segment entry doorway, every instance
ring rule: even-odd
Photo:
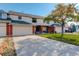
[[[36,33],[41,33],[42,31],[42,30],[41,26],[37,25],[39,26],[36,26]]]

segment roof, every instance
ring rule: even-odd
[[[43,23],[39,24],[41,23],[32,23],[32,25],[37,26],[38,25],[45,26],[49,26],[49,24]]]
[[[0,13],[8,13],[3,10],[0,10]]]
[[[8,19],[4,19],[0,18],[0,20],[9,21],[11,21],[11,19],[6,18]]]
[[[50,26],[61,26],[63,24],[55,23]]]
[[[12,21],[8,19],[1,19],[0,17],[0,22],[4,22],[7,23]]]
[[[8,13],[12,15],[15,15],[27,17],[36,18],[40,19],[44,17],[36,15],[35,15],[22,13],[21,12],[9,11]]]
[[[22,24],[30,24],[30,23],[23,21],[11,20],[11,23],[15,23]]]
[[[0,19],[2,21],[7,21],[5,22],[10,21],[12,23],[24,24],[30,24],[30,23],[23,21],[16,20],[6,19]]]

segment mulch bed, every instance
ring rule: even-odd
[[[0,50],[0,55],[3,56],[16,56],[16,53],[13,40],[12,37],[6,37],[4,41],[1,43]]]

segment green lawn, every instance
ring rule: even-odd
[[[69,34],[64,34],[63,39],[62,41],[61,37],[61,34],[40,34],[40,36],[44,37],[55,40],[61,41],[66,42],[64,43],[69,43],[74,45],[78,45],[79,47],[79,35]]]

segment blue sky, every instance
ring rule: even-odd
[[[0,9],[7,11],[11,10],[14,11],[25,13],[37,15],[44,16],[48,15],[55,7],[56,5],[56,3],[0,3]],[[78,4],[76,6],[79,10],[79,4]]]
[[[50,3],[3,3],[1,4],[0,2],[0,9],[5,10],[6,11],[11,10],[15,11],[20,12],[31,14],[44,16],[48,15],[54,8],[56,4]]]

